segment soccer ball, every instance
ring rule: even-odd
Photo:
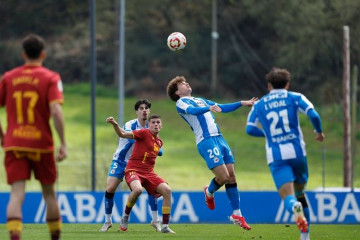
[[[167,44],[170,50],[175,51],[179,51],[185,48],[186,44],[186,39],[184,35],[182,33],[178,32],[174,32],[170,34],[167,40]]]

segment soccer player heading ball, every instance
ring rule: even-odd
[[[168,83],[167,90],[168,96],[174,101],[176,101],[176,109],[180,116],[189,124],[195,135],[197,147],[198,151],[205,161],[209,170],[211,170],[215,176],[207,187],[204,187],[205,201],[209,209],[215,209],[214,193],[224,185],[228,197],[233,211],[229,219],[246,230],[252,229],[246,222],[240,210],[240,203],[234,167],[234,159],[230,148],[220,131],[218,124],[215,121],[214,113],[222,112],[225,113],[234,111],[242,106],[252,106],[258,98],[253,98],[247,101],[240,101],[232,103],[220,104],[214,102],[206,99],[191,96],[192,90],[189,84],[183,76],[177,76]]]

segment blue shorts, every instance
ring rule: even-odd
[[[108,175],[108,176],[113,177],[115,177],[123,181],[125,170],[127,163],[128,162],[125,162],[117,160],[112,160],[112,163],[109,170]]]
[[[197,146],[198,151],[205,161],[207,165],[210,170],[220,165],[234,163],[234,159],[230,148],[225,139],[221,136],[214,136],[216,137],[211,137],[203,139]]]
[[[293,182],[301,184],[307,183],[308,179],[308,169],[307,158],[305,157],[301,159],[278,160],[272,162],[269,166],[271,173],[277,189],[278,189],[284,184],[289,182]]]

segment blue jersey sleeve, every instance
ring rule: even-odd
[[[226,113],[234,111],[240,107],[242,106],[241,101],[233,103],[222,104],[218,104],[218,105],[222,110],[223,113]]]
[[[313,104],[303,95],[301,94],[299,94],[298,105],[300,112],[307,114],[307,113],[309,110],[314,108]]]
[[[312,108],[313,109],[310,109],[307,113],[307,115],[310,119],[314,128],[317,133],[321,133],[322,131],[322,127],[320,115],[316,112],[316,110]]]
[[[258,118],[255,109],[254,105],[248,115],[246,130],[246,133],[249,135],[257,137],[265,137],[265,134],[263,130],[258,127]]]
[[[246,133],[249,135],[256,137],[265,137],[265,135],[263,130],[255,126],[249,125],[247,125],[246,128]]]
[[[163,154],[163,149],[161,147],[158,153],[158,156],[162,156]]]
[[[319,115],[314,108],[313,104],[303,95],[301,93],[300,97],[301,96],[298,104],[301,111],[307,115],[310,119],[314,128],[317,133],[321,133],[322,132],[322,128],[321,119]]]

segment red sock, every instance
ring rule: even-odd
[[[20,237],[20,233],[18,232],[10,232],[10,240],[20,240],[21,238]]]
[[[168,224],[169,222],[170,214],[163,214],[163,224]]]
[[[51,240],[59,240],[60,238],[60,232],[61,234],[60,230],[52,232],[51,233]]]
[[[61,218],[57,218],[59,219],[51,219],[53,220],[47,219],[47,223],[51,237],[51,240],[58,240],[60,239],[60,235],[62,226],[62,223]]]
[[[124,209],[125,214],[130,215],[130,214],[132,207],[128,207],[126,204],[125,211]]]

